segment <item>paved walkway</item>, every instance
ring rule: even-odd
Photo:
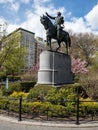
[[[2,115],[0,115],[0,130],[98,130],[98,122],[93,122],[85,123],[78,125],[72,124],[68,122],[64,123],[65,122],[55,122],[53,121],[54,122],[48,121],[43,121],[39,122],[41,121],[36,121],[32,120],[31,122],[29,121],[17,121],[17,119],[9,117],[6,117]]]

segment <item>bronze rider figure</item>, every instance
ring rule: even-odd
[[[61,12],[57,12],[57,16],[56,17],[50,16],[46,11],[46,15],[50,18],[55,20],[54,25],[56,27],[57,33],[57,38],[59,41],[62,31],[62,30],[64,27],[64,18],[65,17],[61,16]]]

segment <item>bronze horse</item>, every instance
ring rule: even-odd
[[[68,47],[69,49],[71,45],[71,39],[68,32],[65,31],[61,29],[60,32],[60,37],[58,40],[57,36],[57,32],[56,28],[51,21],[46,15],[42,15],[44,16],[40,17],[41,24],[43,25],[46,31],[47,43],[50,47],[50,50],[52,50],[51,45],[51,39],[53,39],[57,40],[57,42],[59,46],[57,49],[56,47],[56,51],[60,48],[61,48],[61,44],[63,41],[66,45],[66,52],[68,55],[68,49],[69,51]]]

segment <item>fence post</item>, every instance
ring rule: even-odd
[[[77,125],[81,124],[79,122],[79,88],[78,86],[77,91],[76,104],[76,125]]]
[[[22,104],[22,96],[20,96],[19,101],[19,121],[21,121],[22,120],[21,116]]]

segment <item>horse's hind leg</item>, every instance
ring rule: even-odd
[[[61,46],[59,42],[58,43],[59,47],[56,48],[56,51],[60,50],[58,49],[61,48]]]
[[[68,41],[67,40],[65,41],[66,47],[66,54],[68,54]]]
[[[68,47],[66,47],[66,53],[68,56]]]
[[[58,51],[60,47],[59,47],[55,49],[57,50],[55,51]]]
[[[51,38],[47,36],[47,44],[50,48],[50,50],[52,50],[51,43]]]
[[[49,46],[49,40],[48,35],[46,38],[47,46]]]

